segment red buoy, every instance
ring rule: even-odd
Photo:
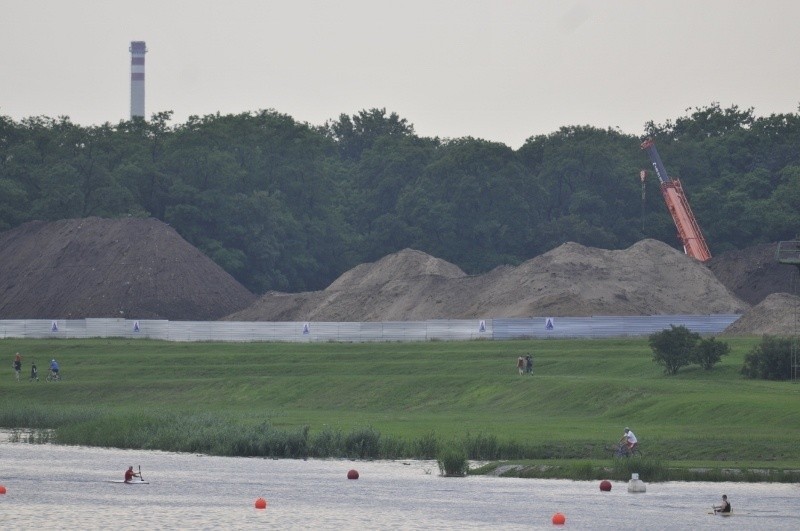
[[[561,525],[565,524],[565,519],[566,521],[565,515],[559,512],[558,512],[553,515],[552,519],[552,523],[556,525]]]
[[[352,469],[348,471],[347,476],[348,479],[355,480],[359,478],[359,472],[354,469]]]
[[[6,492],[6,488],[4,486],[0,485],[0,494],[5,494]]]
[[[612,486],[611,482],[607,480],[603,480],[600,484],[600,487],[599,487],[601,491],[607,492],[611,490]]]
[[[258,509],[265,509],[267,505],[267,503],[265,499],[261,497],[259,497],[255,502],[255,508]]]

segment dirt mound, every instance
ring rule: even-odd
[[[362,264],[344,273],[324,291],[338,291],[368,289],[385,284],[390,276],[392,280],[402,282],[414,281],[422,277],[432,276],[448,278],[459,278],[467,276],[460,268],[446,261],[431,256],[425,253],[411,249],[405,249],[399,252],[389,255],[374,263]]]
[[[259,321],[304,320],[329,321],[393,321],[498,317],[689,314],[743,313],[749,307],[720,283],[707,267],[658,241],[644,240],[625,250],[610,251],[569,243],[515,267],[503,266],[482,275],[467,276],[456,266],[417,251],[405,250],[371,264],[363,264],[344,274],[324,291],[298,294],[267,293],[249,308],[225,318],[231,320]]]
[[[727,252],[713,257],[706,263],[719,281],[740,298],[749,304],[754,305],[758,304],[772,293],[790,292],[790,280],[796,272],[795,266],[777,263],[776,257],[777,243],[770,243],[753,246],[745,249]]]
[[[273,292],[267,293],[248,308],[224,318],[228,320],[247,321],[290,321],[309,320],[342,322],[423,320],[433,318],[446,318],[448,311],[437,310],[436,294],[447,291],[448,281],[467,277],[456,265],[409,248],[389,255],[374,263],[361,264],[343,274],[323,291],[292,294]]]
[[[762,302],[752,308],[725,330],[723,335],[733,336],[752,335],[762,335],[766,334],[785,337],[789,337],[798,333],[798,323],[800,319],[800,298],[786,293],[776,293],[768,295]]]
[[[188,320],[212,320],[247,307],[256,297],[207,257],[180,237],[171,227],[155,219],[115,219],[87,218],[51,222],[31,222],[0,234],[0,319],[49,319],[112,318]]]

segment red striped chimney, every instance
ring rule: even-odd
[[[131,120],[135,117],[145,117],[145,55],[147,51],[146,45],[144,41],[132,41],[129,50],[131,54],[131,87],[130,92],[131,96],[130,109]]]

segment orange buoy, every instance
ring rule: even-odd
[[[5,494],[6,492],[6,488],[4,486],[0,485],[0,494]]]
[[[348,479],[355,480],[359,478],[359,472],[354,469],[352,469],[348,471],[347,476]]]
[[[611,482],[607,480],[603,480],[600,484],[600,487],[599,487],[601,491],[607,492],[611,490],[612,486]]]
[[[265,509],[267,505],[267,503],[265,499],[261,497],[259,497],[255,502],[255,508],[258,509]]]
[[[553,515],[552,519],[552,523],[557,525],[561,525],[565,524],[566,519],[564,514],[558,512]]]

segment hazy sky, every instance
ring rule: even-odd
[[[146,114],[174,110],[174,123],[184,122],[188,116],[272,109],[313,125],[364,109],[382,106],[408,120],[420,136],[458,137],[469,136],[501,142],[517,149],[531,135],[550,133],[565,125],[591,125],[640,135],[648,119],[660,123],[714,102],[754,109],[757,115],[797,112],[800,99],[800,2],[789,0],[501,0],[482,1],[278,0],[0,0],[0,113],[18,120],[31,116],[69,116],[76,124],[89,125],[128,119],[130,110],[130,40],[146,40]]]

